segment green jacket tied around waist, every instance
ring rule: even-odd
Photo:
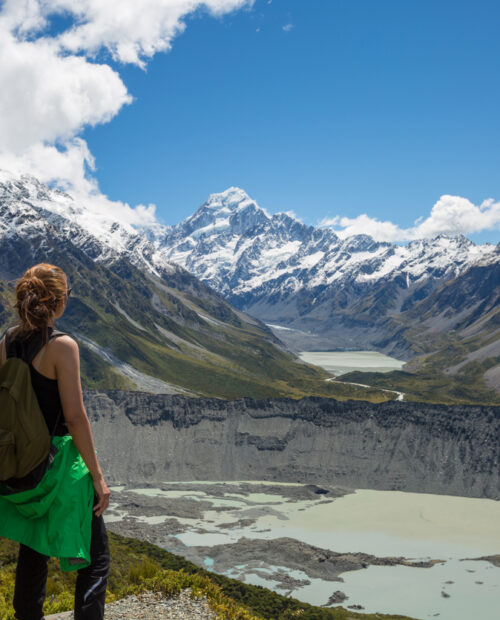
[[[91,476],[70,435],[52,437],[52,443],[57,449],[52,466],[48,469],[40,482],[34,489],[8,494],[7,488],[0,483],[0,536],[19,542],[47,556],[59,558],[61,570],[68,571],[84,568],[90,564],[90,548],[92,511],[94,492]]]

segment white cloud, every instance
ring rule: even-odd
[[[323,218],[317,225],[331,227],[342,238],[357,234],[367,234],[380,241],[400,242],[409,240],[436,236],[441,233],[453,235],[461,234],[468,235],[486,230],[500,229],[500,202],[496,202],[492,199],[487,199],[477,206],[467,199],[457,196],[443,195],[433,206],[429,216],[425,219],[421,216],[414,221],[414,227],[402,228],[390,221],[381,221],[366,214],[362,214],[354,218],[345,217],[337,215],[331,218]]]
[[[139,227],[157,224],[156,215],[156,206],[153,204],[146,205],[140,204],[132,207],[127,203],[120,201],[112,201],[99,192],[95,192],[88,201],[88,194],[82,197],[77,194],[73,194],[77,202],[85,202],[86,208],[95,213],[98,218],[104,213],[114,221],[118,221],[123,224],[128,224]]]
[[[495,228],[500,228],[500,202],[495,203],[493,199],[484,200],[478,207],[467,199],[456,196],[443,195],[434,205],[429,216],[418,224],[415,230],[423,237],[431,236],[437,234],[435,231],[453,234],[463,233],[463,234],[479,232],[483,230],[491,230]]]
[[[106,63],[101,53],[96,63],[97,53],[105,49],[115,61],[143,66],[155,53],[170,50],[174,38],[186,28],[184,18],[198,10],[204,10],[216,17],[234,10],[252,6],[254,0],[5,0],[0,8],[0,166],[18,174],[31,173],[47,184],[55,182],[79,196],[87,196],[104,208],[111,207],[111,202],[99,193],[97,182],[93,177],[94,159],[85,142],[79,135],[85,127],[109,122],[132,99],[118,72]],[[71,25],[60,33],[51,35],[49,30],[50,20],[56,14],[72,20]],[[142,219],[154,217],[154,209],[139,206],[137,210]],[[128,205],[116,203],[127,211]]]
[[[108,122],[124,104],[131,102],[131,98],[118,74],[107,65],[88,62],[84,57],[59,54],[56,46],[52,40],[43,38],[35,41],[18,41],[11,34],[0,28],[0,143],[3,149],[17,154],[37,143],[53,143],[57,140],[69,140],[81,131],[84,126]]]
[[[77,137],[65,142],[64,147],[57,148],[56,146],[39,142],[31,145],[18,154],[11,152],[0,152],[0,168],[7,170],[18,176],[26,173],[31,174],[41,181],[48,183],[54,182],[62,188],[83,196],[97,192],[97,183],[93,177],[85,174],[85,169],[94,170],[94,159],[85,141]]]
[[[331,218],[323,218],[318,224],[318,226],[327,226],[333,228],[337,235],[343,238],[356,234],[367,234],[378,240],[388,241],[405,240],[405,231],[401,229],[395,224],[389,221],[381,221],[366,214],[362,214],[354,218],[338,215]]]
[[[172,40],[186,28],[184,18],[195,11],[203,9],[216,17],[246,6],[252,6],[254,0],[44,0],[5,0],[3,12],[11,29],[23,32],[39,32],[46,26],[51,15],[58,14],[69,14],[75,18],[74,25],[55,38],[60,47],[74,53],[81,52],[94,54],[105,47],[116,60],[143,66],[146,60],[158,52],[166,51],[171,48]]]
[[[289,23],[284,25],[283,24],[282,29],[286,32],[287,32],[291,31],[294,27],[295,26],[291,23]]]

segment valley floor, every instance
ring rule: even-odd
[[[112,505],[106,515],[107,527],[120,534],[147,540],[212,571],[254,584],[266,586],[278,592],[316,605],[397,614],[426,618],[438,613],[441,620],[468,618],[480,609],[486,617],[500,594],[500,536],[497,525],[500,515],[500,501],[391,491],[354,490],[345,488],[274,482],[217,482],[165,483],[159,488],[112,487]]]

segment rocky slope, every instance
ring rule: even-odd
[[[482,404],[500,404],[500,242],[496,247],[495,255],[470,267],[458,276],[444,282],[425,298],[406,311],[385,320],[385,329],[393,334],[388,338],[377,342],[375,346],[396,357],[403,357],[410,344],[415,356],[401,370],[385,374],[375,373],[353,372],[340,376],[341,380],[365,383],[405,391],[405,399],[412,400],[453,403],[465,402]]]
[[[455,277],[442,282],[433,292],[409,309],[387,320],[392,325],[387,328],[393,331],[393,338],[388,342],[379,341],[376,345],[387,349],[389,354],[404,354],[404,349],[408,347],[408,342],[413,342],[413,352],[433,352],[455,341],[461,341],[467,348],[467,341],[473,339],[475,349],[481,339],[491,341],[492,337],[496,342],[496,348],[490,347],[492,355],[500,353],[500,275],[500,242],[495,248],[495,252],[467,269]],[[486,351],[475,356],[484,360]]]
[[[333,484],[356,488],[412,491],[500,499],[500,407],[430,405],[392,401],[373,405],[356,401],[341,402],[317,397],[255,400],[247,398],[229,401],[214,399],[192,399],[182,396],[156,395],[111,391],[85,393],[85,403],[92,422],[100,460],[110,481],[118,483],[152,483],[167,480],[274,480]]]
[[[341,239],[330,229],[307,226],[284,213],[270,215],[237,187],[212,195],[196,212],[175,226],[133,226],[116,220],[108,210],[80,202],[25,175],[18,178],[0,170],[0,279],[13,280],[26,267],[41,259],[62,264],[77,285],[71,309],[60,326],[74,332],[86,348],[85,375],[88,388],[136,388],[154,392],[254,397],[313,394],[378,401],[394,397],[394,389],[405,393],[405,399],[433,402],[498,404],[500,395],[500,338],[498,310],[500,290],[500,245],[476,245],[463,236],[416,240],[404,246],[376,242],[366,234]],[[333,348],[373,349],[411,362],[400,374],[344,377],[344,383],[324,381],[327,373],[297,360],[290,351]],[[0,282],[1,320],[4,327],[10,319],[7,283]]]
[[[150,232],[150,237],[163,256],[183,266],[222,294],[235,305],[273,326],[281,339],[294,349],[349,347],[376,348],[377,341],[392,336],[391,326],[383,319],[411,308],[445,281],[462,273],[478,262],[491,260],[495,253],[494,244],[477,245],[462,235],[452,236],[442,234],[430,239],[415,240],[403,246],[387,242],[378,242],[368,235],[354,235],[341,240],[331,229],[306,225],[285,213],[268,214],[240,188],[233,187],[221,193],[213,194],[191,215],[176,225]],[[399,353],[409,360],[413,354],[410,344]]]
[[[406,374],[391,373],[387,376],[366,376],[361,373],[344,380],[396,389],[406,393],[406,398],[436,402],[497,403],[500,395],[500,334],[497,311],[500,292],[500,243],[477,245],[462,235],[452,236],[442,234],[430,239],[415,240],[403,246],[375,240],[367,235],[355,235],[341,240],[331,229],[308,226],[284,213],[269,214],[239,188],[231,188],[219,194],[212,194],[196,212],[175,226],[156,231],[151,237],[164,256],[182,265],[212,286],[238,307],[265,321],[291,350],[372,349],[413,363],[405,367]]]
[[[61,266],[68,274],[73,290],[68,306],[57,327],[74,335],[80,343],[84,386],[98,389],[137,389],[150,392],[233,397],[244,395],[264,396],[313,393],[346,397],[355,393],[387,398],[389,393],[357,388],[346,390],[323,381],[328,374],[317,367],[306,364],[291,354],[263,323],[232,306],[229,302],[182,267],[158,258],[150,242],[130,228],[94,214],[67,195],[44,186],[31,177],[13,178],[0,175],[0,327],[4,329],[18,320],[12,311],[14,281],[29,267],[39,262],[49,262]]]

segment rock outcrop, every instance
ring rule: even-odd
[[[83,396],[92,425],[100,461],[110,482],[139,484],[178,480],[277,480],[385,490],[396,490],[500,499],[500,407],[474,406],[453,406],[394,401],[372,404],[362,401],[340,401],[317,397],[254,400],[245,398],[229,401],[212,398],[195,399],[182,396],[119,391],[98,392],[88,391]]]

